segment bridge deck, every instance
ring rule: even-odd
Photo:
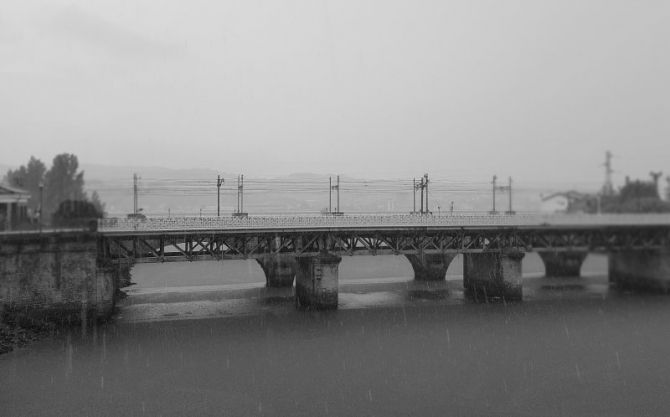
[[[315,231],[338,230],[391,230],[430,229],[434,230],[472,228],[522,228],[526,229],[543,228],[581,228],[670,226],[670,214],[606,214],[592,215],[580,214],[576,215],[518,214],[512,215],[456,214],[454,215],[367,215],[323,216],[265,216],[231,217],[153,218],[144,220],[128,219],[104,219],[100,221],[98,231],[106,235],[137,234],[149,235],[154,233],[169,234],[190,231],[234,232],[253,231]]]

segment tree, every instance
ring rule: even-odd
[[[645,198],[655,199],[659,199],[658,189],[656,183],[637,180],[635,181],[628,181],[621,189],[619,194],[621,202],[629,201],[629,200]]]
[[[28,201],[28,208],[34,213],[36,213],[39,207],[40,189],[40,184],[43,184],[47,170],[45,164],[41,161],[33,156],[32,155],[26,166],[22,166],[15,170],[9,170],[6,175],[6,180],[9,185],[23,189],[30,192],[31,196]]]
[[[93,203],[83,200],[65,200],[59,204],[58,209],[53,213],[52,222],[53,226],[75,227],[87,225],[99,218],[102,218],[102,213],[96,209]]]
[[[55,212],[58,208],[61,202],[66,200],[79,201],[86,201],[87,197],[84,191],[84,172],[78,172],[78,158],[73,154],[68,154],[64,153],[56,156],[53,160],[52,166],[45,176],[44,205],[45,214],[50,214]]]
[[[653,213],[670,212],[670,203],[661,200],[658,193],[657,183],[637,180],[635,181],[627,181],[618,194],[608,199],[603,199],[603,212],[622,213]]]
[[[105,203],[102,202],[97,191],[93,191],[92,195],[91,196],[91,202],[96,209],[101,215],[103,217],[104,217],[105,211]]]

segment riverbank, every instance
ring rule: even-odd
[[[14,323],[9,324],[0,322],[0,355],[11,352],[15,349],[27,346],[29,344],[39,340],[53,333],[53,327],[48,325],[24,327]]]

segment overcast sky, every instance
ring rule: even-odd
[[[479,180],[495,173],[528,181],[602,181],[604,152],[611,149],[618,175],[646,176],[650,169],[670,170],[670,2],[666,0],[445,1],[283,0],[111,0],[3,0],[0,6],[0,164],[19,165],[33,155],[48,161],[59,152],[75,152],[83,163],[211,168],[251,175],[282,174],[304,171],[395,178],[423,174]]]

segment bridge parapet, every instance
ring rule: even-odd
[[[344,228],[451,227],[498,226],[502,227],[543,226],[646,226],[661,225],[670,226],[670,214],[551,214],[529,213],[506,215],[497,215],[470,213],[463,214],[429,215],[361,215],[329,216],[270,216],[150,218],[143,220],[119,218],[100,219],[98,229],[101,233],[195,230],[232,230]]]

